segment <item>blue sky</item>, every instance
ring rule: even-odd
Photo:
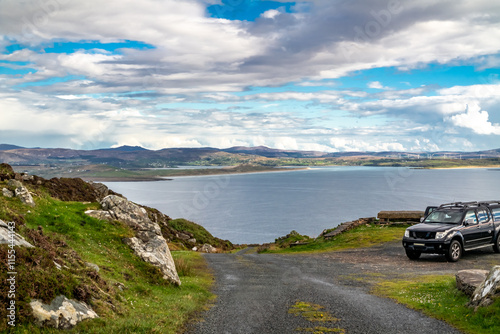
[[[263,145],[276,148],[327,151],[431,151],[448,150],[467,151],[500,148],[500,4],[490,1],[333,0],[281,1],[231,0],[140,1],[74,2],[65,0],[27,1],[4,0],[0,2],[0,142],[30,147],[60,147],[92,149],[125,145],[138,145],[151,149],[170,147],[219,147]]]

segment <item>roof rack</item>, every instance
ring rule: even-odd
[[[480,203],[476,201],[473,201],[469,202],[455,202],[442,204],[438,207],[441,208],[446,208],[444,207],[450,208],[454,207],[459,208],[463,208],[471,206],[478,206],[479,204]]]
[[[500,204],[500,200],[492,200],[490,201],[482,201],[478,203],[481,205],[489,205],[493,204],[493,205],[497,204],[496,205]]]

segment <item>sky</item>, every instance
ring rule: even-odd
[[[57,147],[79,149],[95,149],[128,145],[156,149],[172,147],[200,147],[265,146],[282,149],[334,152],[351,151],[471,151],[500,148],[500,2],[488,0],[308,0],[304,1],[206,0],[0,0],[0,142],[27,147]]]

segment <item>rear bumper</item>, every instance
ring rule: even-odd
[[[448,251],[451,241],[451,240],[446,241],[440,240],[417,239],[409,238],[403,238],[402,244],[404,248],[408,251],[424,253],[444,254]]]

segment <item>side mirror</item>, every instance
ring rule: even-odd
[[[474,225],[474,219],[472,218],[468,218],[467,220],[466,218],[465,225],[465,226]]]
[[[421,224],[424,220],[424,217],[421,217],[420,220]]]

